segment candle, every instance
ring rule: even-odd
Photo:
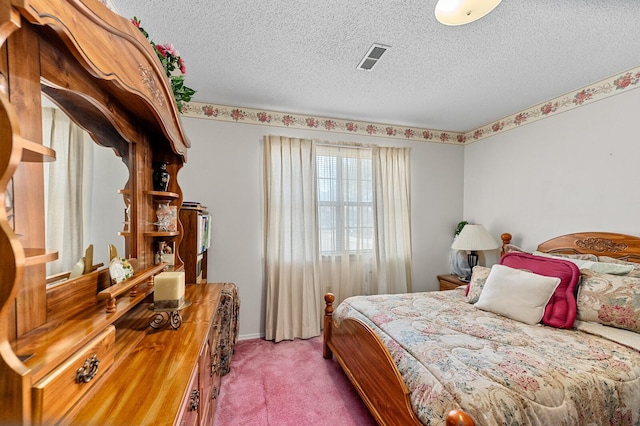
[[[184,270],[180,272],[162,272],[154,276],[154,307],[157,309],[161,309],[178,308],[184,304],[185,286],[185,275]]]

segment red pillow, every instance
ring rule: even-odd
[[[572,262],[565,260],[549,258],[523,253],[512,252],[504,255],[500,260],[500,264],[514,268],[527,270],[540,275],[560,278],[561,282],[554,293],[547,305],[543,316],[542,323],[551,327],[571,329],[573,325],[576,317],[576,289],[580,279],[580,272],[578,267]]]

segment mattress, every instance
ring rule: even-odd
[[[444,425],[446,413],[459,407],[472,416],[479,425],[507,424],[512,425],[578,425],[599,424],[631,425],[640,423],[640,351],[586,331],[554,328],[542,325],[529,325],[478,309],[465,301],[464,290],[452,291],[352,297],[342,302],[335,310],[333,318],[339,323],[346,317],[360,318],[374,330],[388,349],[410,391],[413,410],[425,425]]]

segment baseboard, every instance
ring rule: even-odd
[[[256,333],[252,334],[238,335],[238,341],[255,339],[259,338],[263,338],[265,337],[264,333]]]

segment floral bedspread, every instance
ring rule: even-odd
[[[375,296],[358,296],[347,299],[339,305],[334,314],[336,321],[348,316],[362,319],[379,335],[394,359],[412,395],[412,407],[425,425],[444,425],[446,413],[452,409],[461,408],[475,419],[477,425],[640,425],[640,352],[598,336],[575,330],[564,330],[538,325],[532,326],[480,310],[466,302],[462,290],[452,291]]]

